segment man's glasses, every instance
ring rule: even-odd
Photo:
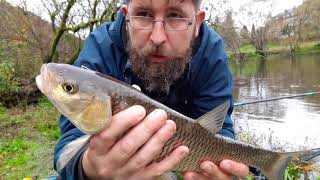
[[[194,20],[194,17],[193,19],[181,18],[164,18],[164,20],[155,20],[155,19],[151,17],[141,16],[129,16],[128,20],[127,18],[126,20],[132,28],[140,30],[148,30],[153,29],[154,23],[157,22],[163,22],[163,23],[165,30],[170,31],[180,31],[187,30],[189,26],[193,24]]]

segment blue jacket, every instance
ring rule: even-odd
[[[144,92],[149,96],[178,111],[190,117],[195,119],[227,100],[230,100],[231,107],[229,109],[222,129],[219,133],[230,138],[234,138],[233,123],[230,117],[233,109],[233,85],[232,76],[228,65],[227,58],[223,42],[220,36],[212,30],[203,22],[200,29],[199,37],[195,41],[191,63],[183,75],[171,88],[169,95],[156,94]],[[125,39],[125,26],[123,13],[120,11],[115,21],[111,23],[105,23],[93,31],[86,40],[83,48],[75,64],[77,67],[83,65],[91,69],[104,73],[131,84],[136,84],[143,87],[143,83],[133,74],[127,61],[127,54],[125,48],[126,43]],[[62,137],[56,146],[54,154],[54,164],[55,164],[64,146],[79,137],[83,135],[67,118],[61,115],[60,122],[60,128],[62,133]],[[83,152],[82,150],[74,159],[61,173],[62,179],[80,179],[79,174],[81,169],[79,165]]]

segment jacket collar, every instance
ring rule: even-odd
[[[112,22],[110,26],[108,31],[110,34],[110,36],[115,45],[117,45],[120,49],[125,50],[126,46],[126,27],[125,18],[123,14],[122,10],[119,10],[118,14],[114,22]]]

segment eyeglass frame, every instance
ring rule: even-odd
[[[129,16],[129,18],[126,18],[126,22],[128,23],[130,27],[135,29],[138,30],[150,30],[154,28],[154,23],[157,22],[162,22],[165,30],[168,31],[184,31],[188,29],[190,25],[192,25],[195,21],[195,17],[194,15],[192,19],[186,18],[165,18],[162,20],[157,20],[151,17],[141,16]],[[186,20],[187,24],[188,23],[185,29],[176,29],[178,30],[172,29],[167,29],[166,23],[166,19],[177,19]],[[148,19],[152,20],[152,24],[151,28],[137,28],[133,26],[132,26],[130,22],[132,17],[135,18],[141,18]]]

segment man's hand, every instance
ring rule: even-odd
[[[187,180],[228,180],[228,179],[232,180],[234,176],[243,178],[249,174],[249,168],[247,165],[229,160],[223,160],[220,164],[219,166],[215,165],[214,163],[210,161],[206,161],[202,162],[200,166],[204,173],[188,172],[184,173],[184,179]]]
[[[156,110],[146,116],[146,110],[141,106],[133,106],[112,116],[112,123],[102,131],[91,138],[89,147],[85,152],[83,156],[82,163],[84,172],[90,179],[151,179],[173,169],[176,166],[188,155],[189,149],[184,146],[180,146],[173,151],[167,158],[157,163],[151,163],[152,160],[161,152],[162,148],[175,132],[176,128],[175,124],[172,120],[167,120],[167,114],[162,110]]]

